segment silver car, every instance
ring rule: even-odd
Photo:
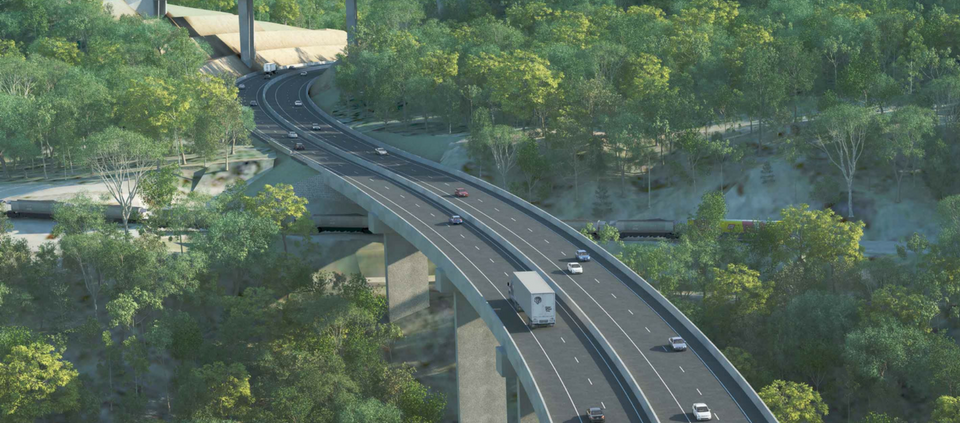
[[[303,104],[304,103],[300,100],[296,100],[294,103],[295,106],[302,106]]]
[[[296,132],[292,131],[291,131],[287,133],[288,138],[298,138],[298,134]]]
[[[675,351],[684,351],[688,348],[685,342],[681,337],[672,337],[668,339],[671,348]]]

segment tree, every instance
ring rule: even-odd
[[[254,400],[250,387],[250,376],[245,367],[240,363],[226,364],[220,361],[191,369],[185,379],[180,384],[175,408],[183,415],[193,418],[208,418],[229,419],[242,418],[247,413]]]
[[[868,135],[868,130],[873,119],[871,111],[865,108],[846,104],[841,104],[824,111],[817,119],[817,130],[815,136],[811,138],[812,146],[827,155],[828,159],[840,172],[846,182],[847,194],[847,218],[854,218],[853,201],[853,190],[854,178],[858,162],[871,139]]]
[[[112,127],[90,137],[87,152],[87,160],[91,167],[96,171],[112,197],[122,207],[122,216],[125,230],[129,231],[129,220],[133,207],[133,202],[140,193],[142,188],[141,182],[154,163],[162,157],[162,149],[160,145],[141,135],[130,131]]]
[[[305,198],[298,197],[295,193],[292,185],[284,184],[279,184],[275,187],[268,184],[252,200],[253,212],[260,217],[271,220],[279,229],[283,240],[284,252],[287,252],[286,236],[299,227],[295,224],[302,219],[313,223],[308,214],[306,206],[308,202]]]
[[[527,198],[531,200],[535,199],[535,190],[539,182],[547,175],[551,168],[551,163],[541,150],[537,142],[531,139],[526,139],[522,144],[519,149],[517,161],[518,165],[526,180],[525,184],[527,191]]]
[[[65,202],[55,205],[53,212],[53,217],[56,222],[51,233],[54,237],[83,234],[92,231],[96,231],[106,226],[105,207],[98,201],[92,199],[82,192]]]
[[[871,412],[858,421],[861,423],[906,423],[904,420],[899,418],[900,417],[891,416],[885,413]]]
[[[179,192],[178,187],[180,182],[180,178],[178,174],[179,169],[173,166],[164,166],[156,170],[148,173],[143,178],[142,182],[141,195],[144,201],[154,213],[158,212],[163,208],[171,205],[176,194]]]
[[[284,24],[293,24],[300,18],[300,9],[299,4],[294,0],[278,0],[273,3],[271,10],[271,17]]]
[[[124,128],[135,131],[153,140],[173,138],[179,153],[181,164],[186,164],[186,160],[182,137],[193,125],[196,113],[191,110],[194,105],[193,97],[197,89],[195,79],[172,82],[152,76],[148,76],[140,80],[132,80],[118,99],[118,119]],[[113,127],[106,131],[117,131]]]
[[[693,182],[694,191],[697,192],[697,175],[698,171],[697,167],[702,160],[710,156],[714,147],[710,140],[697,131],[689,130],[682,133],[677,141],[679,148],[684,152]]]
[[[924,137],[933,134],[936,118],[933,111],[912,105],[909,105],[898,109],[882,122],[883,131],[887,138],[880,147],[878,152],[883,159],[891,165],[897,185],[897,195],[896,202],[901,202],[901,184],[904,174],[911,173],[916,170],[925,153],[923,149]]]
[[[359,423],[375,421],[389,423],[399,423],[403,422],[403,415],[398,408],[390,404],[385,404],[373,398],[369,398],[362,400],[352,397],[349,401],[344,404],[342,410],[338,413],[336,421],[347,423]]]
[[[876,325],[880,325],[888,319],[892,319],[906,326],[913,327],[927,332],[931,331],[931,320],[941,312],[936,301],[919,292],[913,292],[904,286],[888,285],[873,292],[869,301],[863,307],[863,311],[867,320]]]
[[[936,401],[935,407],[930,420],[935,423],[955,423],[960,422],[960,397],[941,396]]]
[[[593,217],[600,219],[609,218],[613,211],[613,205],[607,188],[605,184],[601,182],[598,182],[598,186],[595,193],[595,199],[593,207]]]
[[[815,391],[808,385],[801,383],[779,380],[775,380],[759,392],[760,397],[781,423],[823,423],[823,417],[828,414],[828,406],[823,401],[819,393]]]
[[[560,156],[559,162],[563,164],[565,169],[569,170],[574,180],[574,189],[575,201],[580,204],[579,191],[581,174],[585,173],[586,161],[584,157],[592,135],[575,118],[562,114],[551,121],[552,128],[546,132],[547,145]]]
[[[748,101],[748,106],[753,115],[758,117],[759,121],[758,146],[758,154],[760,154],[763,143],[763,137],[764,121],[775,116],[782,102],[787,82],[777,66],[778,52],[768,44],[760,44],[748,47],[744,55],[743,89],[744,97]]]
[[[679,295],[682,284],[692,278],[692,259],[689,248],[682,244],[674,245],[661,241],[654,246],[641,244],[627,244],[618,256],[622,262],[649,281],[663,295],[669,299],[674,300]]]
[[[767,301],[773,290],[772,284],[762,282],[757,271],[751,269],[746,266],[731,263],[724,269],[714,267],[713,296],[709,298],[715,308],[722,308],[729,303],[732,307],[734,318],[739,318],[750,314],[766,312]]]
[[[531,52],[519,50],[493,55],[483,52],[478,57],[471,57],[473,67],[480,69],[480,74],[487,76],[491,102],[498,103],[504,111],[520,118],[538,117],[541,129],[545,127],[547,107],[549,99],[556,95],[559,83],[564,76],[550,70],[548,61]]]
[[[523,133],[505,125],[496,125],[491,129],[489,147],[497,169],[501,177],[501,187],[507,190],[508,184],[507,178],[510,171],[516,164],[520,147],[527,138]]]
[[[267,251],[270,241],[280,231],[277,223],[270,219],[258,216],[250,212],[238,211],[229,211],[213,222],[197,243],[197,248],[206,252],[211,259],[225,269],[231,269],[235,277],[235,293],[240,293],[243,273],[250,270],[249,266],[254,258]]]
[[[54,346],[40,341],[34,341],[13,345],[4,352],[4,356],[0,364],[0,410],[4,421],[28,423],[52,414],[68,412],[79,408],[80,387],[77,372],[71,363],[62,359],[62,351],[58,351]]]
[[[731,146],[729,140],[725,140],[720,137],[712,137],[711,150],[711,155],[719,166],[720,170],[720,191],[725,192],[724,174],[723,169],[725,163],[729,161],[734,162],[738,162],[743,158],[744,154],[743,149]]]
[[[491,134],[493,126],[490,119],[489,110],[482,107],[473,112],[469,129],[470,133],[469,139],[467,143],[467,153],[477,165],[479,169],[478,177],[482,179],[484,174],[482,172],[484,163],[491,159],[492,152],[491,143]]]
[[[924,333],[918,329],[906,327],[896,322],[888,322],[881,326],[872,326],[857,330],[847,335],[843,357],[846,364],[852,371],[864,380],[874,383],[878,383],[885,380],[893,380],[902,375],[903,368],[910,365],[913,352],[923,348]]]

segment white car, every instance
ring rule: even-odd
[[[380,147],[376,148],[375,149],[376,154],[383,156],[388,155],[388,152],[383,148],[378,148]]]
[[[712,419],[712,415],[710,410],[705,403],[694,403],[692,407],[694,416],[697,421],[710,420]]]
[[[583,273],[583,269],[581,265],[578,263],[574,263],[572,262],[567,264],[567,269],[570,274],[581,274]]]
[[[668,339],[669,343],[674,351],[684,351],[688,348],[685,342],[681,337],[672,337]]]
[[[302,106],[303,104],[301,100],[296,100],[294,103],[295,106]]]
[[[300,76],[305,76],[307,75],[307,71],[301,71],[300,74]]]
[[[241,90],[245,89],[246,88],[245,84],[239,84],[238,88]]]
[[[249,103],[251,107],[255,107],[258,106],[258,102],[255,100],[253,100]]]
[[[292,131],[291,131],[287,133],[288,138],[298,138],[298,134],[296,132]]]
[[[321,127],[319,123],[313,123],[312,126],[312,130],[316,130],[317,131],[321,130]]]

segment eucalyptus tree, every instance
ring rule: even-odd
[[[854,218],[853,199],[853,189],[858,162],[862,157],[868,146],[872,148],[876,147],[873,140],[869,135],[869,130],[874,119],[870,110],[866,108],[847,104],[840,104],[825,111],[818,116],[816,124],[816,133],[809,140],[809,144],[817,151],[826,155],[828,159],[840,172],[846,184],[847,196],[847,218]]]
[[[129,221],[133,208],[133,204],[143,189],[141,183],[154,164],[162,157],[163,149],[160,144],[140,134],[115,127],[110,127],[89,137],[87,147],[84,151],[87,161],[106,186],[108,193],[122,207],[122,218],[125,230],[129,231]]]
[[[925,153],[923,149],[925,138],[934,134],[935,121],[937,117],[932,110],[921,108],[913,105],[909,105],[898,109],[881,122],[883,132],[886,136],[878,151],[882,158],[891,166],[897,185],[897,192],[896,203],[901,201],[901,185],[904,174],[915,173]]]

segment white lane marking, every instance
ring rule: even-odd
[[[431,212],[430,214],[432,217],[436,217],[436,215],[435,214]]]
[[[566,343],[563,337],[560,337],[562,342],[565,343]]]
[[[701,391],[697,388],[698,389],[696,389],[699,395],[701,396],[703,395]]]
[[[628,312],[632,315],[633,315],[635,314],[631,311],[633,310],[628,309]]]
[[[683,373],[685,373],[685,370],[681,367],[683,366],[678,366]]]
[[[390,190],[390,187],[388,186],[383,186],[388,190]]]
[[[575,357],[575,361],[579,364],[580,363],[577,357],[575,355],[574,359]]]
[[[615,294],[611,293],[612,296],[614,296],[612,297],[616,299],[617,297],[616,298]]]
[[[494,207],[495,211],[499,212],[500,210],[498,208]]]
[[[548,245],[550,242],[548,240],[544,239],[544,240]]]
[[[420,204],[416,203],[414,204],[418,207],[421,207]]]
[[[601,405],[604,410],[606,408],[604,403],[601,401]]]
[[[531,232],[533,232],[531,228],[527,228],[529,232],[533,233]]]
[[[480,248],[477,246],[475,246],[475,249],[479,251],[480,251]]]
[[[465,240],[465,236],[462,234],[460,234],[461,238],[464,238]]]
[[[562,251],[561,252],[562,256],[566,256],[566,253]]]
[[[715,413],[713,413],[713,416],[717,418],[718,422],[720,420],[719,416]]]
[[[402,194],[400,194],[401,198],[404,198],[405,200],[405,196]]]
[[[491,258],[489,259],[491,263],[495,263],[493,259]]]
[[[588,377],[588,381],[592,387],[593,383],[592,380],[589,378]]]
[[[483,200],[482,199],[478,199],[479,202],[483,203]]]
[[[508,276],[509,278],[509,274],[506,272],[504,272],[505,276]]]
[[[667,352],[667,348],[666,350],[665,346],[662,346],[662,350],[663,348],[664,352]]]
[[[649,334],[651,332],[648,327],[645,327],[645,328]]]
[[[449,183],[444,183],[444,185],[449,186]]]
[[[375,182],[375,180],[371,178],[369,179],[371,182]]]
[[[515,222],[516,222],[516,219],[512,217],[510,219]]]
[[[600,281],[596,278],[595,279],[596,283],[598,283],[599,285]]]

